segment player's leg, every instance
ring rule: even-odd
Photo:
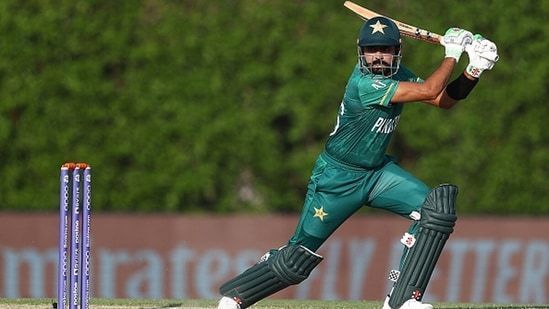
[[[312,250],[303,245],[291,243],[278,249],[273,249],[268,252],[255,264],[239,275],[224,283],[220,288],[220,292],[223,297],[219,302],[218,309],[241,309],[249,307],[258,301],[271,295],[291,285],[298,284],[307,278],[312,270],[321,262],[323,258]],[[310,182],[307,197],[311,192],[311,187],[315,186],[314,181]],[[317,239],[311,239],[308,243],[317,243]]]
[[[369,195],[368,205],[375,208],[381,208],[416,221],[418,217],[416,213],[420,210],[426,197],[430,190],[428,186],[411,174],[392,161],[389,161],[384,167],[376,172],[375,177],[376,182],[372,190]]]
[[[370,204],[374,207],[383,208],[414,220],[409,229],[401,241],[406,247],[401,261],[400,272],[391,272],[392,280],[396,282],[390,296],[385,303],[384,308],[433,308],[428,304],[420,303],[434,268],[449,235],[452,231],[456,219],[454,205],[457,192],[457,187],[450,185],[441,185],[430,191],[424,184],[412,175],[393,163],[389,163],[381,170],[376,186],[376,190],[372,191]]]
[[[396,282],[390,297],[389,304],[391,308],[400,308],[407,302],[413,302],[420,301],[422,298],[435,266],[447,240],[453,231],[457,217],[455,213],[455,202],[458,190],[456,186],[448,184],[444,184],[436,187],[429,193],[426,200],[421,209],[421,217],[419,221],[419,227],[415,236],[416,240],[409,244],[409,250],[401,268],[400,274]]]
[[[310,184],[298,224],[294,233],[288,244],[302,245],[315,252],[328,239],[331,234],[353,214],[361,208],[364,204],[368,194],[368,181],[372,173],[368,171],[360,170],[350,170],[332,165],[328,165],[328,169]]]
[[[322,257],[302,246],[288,245],[278,249],[271,250],[262,257],[260,261],[241,274],[223,284],[220,288],[220,293],[224,296],[220,302],[218,308],[247,308],[258,301],[283,289],[291,285],[298,284],[307,278],[312,270],[322,261]]]
[[[323,258],[312,250],[300,244],[289,244],[278,249],[273,249],[268,252],[255,264],[242,273],[226,282],[220,288],[220,292],[223,296],[218,305],[218,309],[241,309],[246,308],[263,299],[291,285],[298,284],[307,278],[312,270],[321,262]],[[314,191],[316,187],[316,181],[312,178],[308,187],[307,197],[314,195]],[[310,199],[307,198],[305,204],[306,206]],[[316,243],[316,240],[311,240],[310,243]]]
[[[329,165],[324,160],[319,159],[313,171],[301,216],[294,235],[286,246],[279,249],[273,249],[268,253],[257,263],[243,273],[225,283],[221,286],[220,291],[224,298],[220,301],[219,308],[245,308],[264,298],[277,292],[291,285],[298,284],[307,278],[311,272],[322,260],[321,256],[314,253],[329,236],[351,215],[362,206],[363,192],[356,190],[356,184],[365,178],[364,173],[356,172],[348,172]]]

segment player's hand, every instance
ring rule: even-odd
[[[447,30],[445,34],[441,39],[440,42],[445,48],[445,57],[452,57],[458,62],[461,55],[465,49],[466,46],[472,43],[473,37],[472,33],[466,30],[454,27]]]
[[[479,34],[475,34],[473,38],[472,44],[468,45],[466,49],[469,59],[469,64],[466,69],[467,74],[471,75],[472,77],[477,78],[481,75],[484,70],[491,70],[495,64],[499,59],[497,52],[497,46],[493,42],[486,39]]]

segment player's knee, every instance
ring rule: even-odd
[[[432,230],[447,234],[451,234],[457,218],[455,211],[455,204],[458,190],[457,186],[446,184],[442,184],[433,189],[426,199],[421,210],[420,226]]]
[[[305,280],[310,274],[313,269],[322,261],[323,257],[315,253],[302,245],[288,245],[269,255],[268,260],[270,269],[274,272],[279,279],[289,285],[297,284]]]

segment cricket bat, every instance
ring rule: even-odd
[[[364,20],[368,20],[375,17],[380,16],[386,17],[391,20],[396,24],[402,35],[408,37],[419,40],[434,44],[440,44],[441,35],[432,32],[427,30],[423,29],[404,23],[383,15],[370,10],[350,1],[345,1],[344,6],[346,7],[358,15]]]

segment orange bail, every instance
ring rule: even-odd
[[[86,169],[89,165],[86,163],[85,163],[79,162],[81,163],[76,163],[76,166],[81,169]]]
[[[66,168],[71,170],[76,168],[76,164],[72,162],[68,162],[66,163],[65,163],[61,166],[64,168]]]
[[[82,169],[86,169],[86,168],[90,167],[89,164],[81,162],[77,163],[71,162],[67,162],[62,165],[62,168],[66,168],[70,170],[74,170],[76,168]]]

